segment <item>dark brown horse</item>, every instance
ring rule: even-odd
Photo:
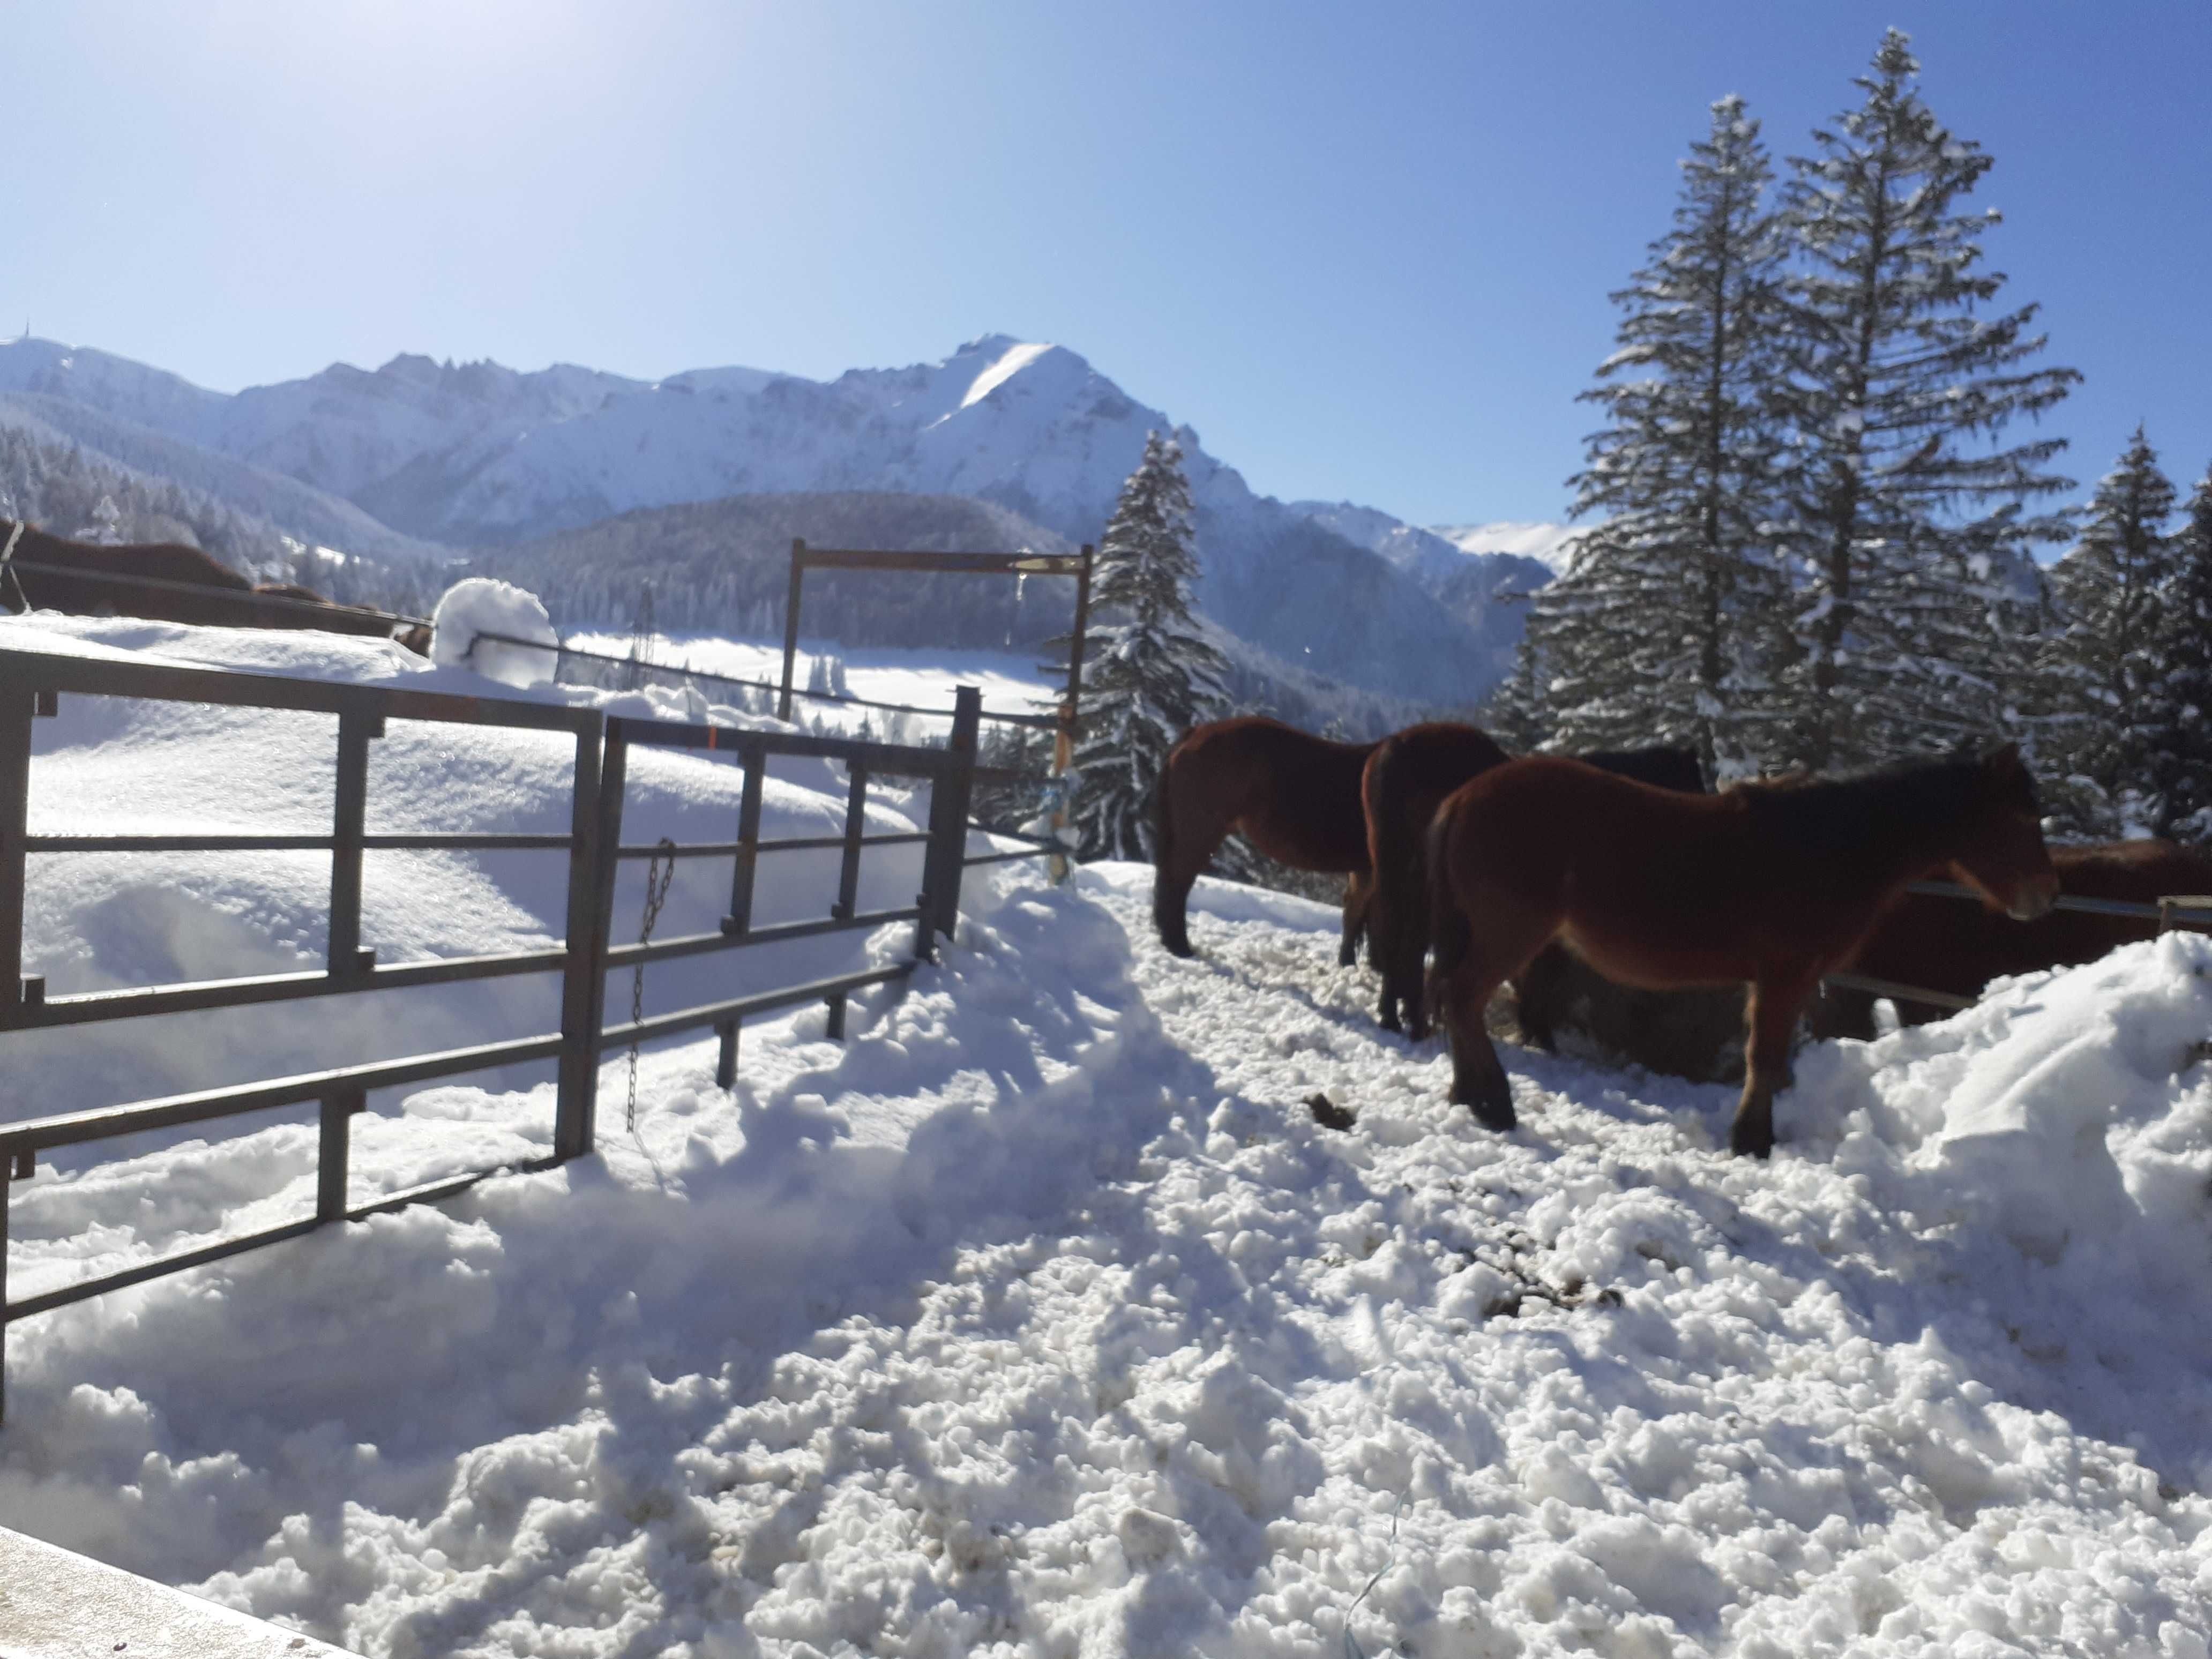
[[[0,581],[0,601],[88,616],[113,614],[204,625],[296,629],[389,637],[390,618],[361,608],[335,605],[311,589],[283,583],[258,586],[199,549],[173,543],[105,545],[54,536],[33,526],[0,519],[0,548],[14,538],[14,549]]]
[[[1959,899],[1907,893],[1844,966],[1850,971],[1971,999],[1994,978],[2096,960],[2122,945],[2156,936],[2156,921],[2059,909],[2025,927],[2013,924]],[[2099,845],[2053,848],[2051,857],[2063,895],[2154,904],[2161,897],[2212,893],[2212,856],[2161,840],[2145,839]],[[1873,993],[1828,986],[1814,1016],[1814,1030],[1820,1036],[1873,1037]],[[1917,1024],[1945,1018],[1948,1009],[1899,998],[1896,1004],[1902,1024]]]
[[[1407,728],[1377,744],[1362,775],[1362,796],[1374,885],[1366,915],[1370,953],[1382,979],[1377,1017],[1383,1027],[1422,1040],[1429,1030],[1421,980],[1431,932],[1425,835],[1437,807],[1455,789],[1511,757],[1488,735],[1471,726],[1438,721]],[[1687,750],[1664,748],[1600,752],[1582,757],[1589,764],[1658,787],[1702,793],[1704,783],[1696,757]]]
[[[1765,1157],[1772,1146],[1772,1097],[1784,1080],[1792,1029],[1822,975],[1850,957],[1909,881],[1941,865],[2008,914],[2028,921],[2048,911],[2058,883],[2041,836],[2033,784],[2013,746],[1982,757],[1907,763],[1853,779],[1736,787],[1717,796],[1690,796],[1626,781],[1574,760],[1536,757],[1496,768],[1454,793],[1435,816],[1428,854],[1437,930],[1436,998],[1449,1034],[1455,1066],[1451,1100],[1469,1104],[1485,1125],[1507,1130],[1516,1122],[1508,1082],[1484,1025],[1484,1010],[1496,988],[1556,939],[1614,981],[1654,989],[1748,982],[1747,1080],[1730,1137],[1735,1152]]]
[[[1176,956],[1194,956],[1187,929],[1187,896],[1218,845],[1232,832],[1241,832],[1261,854],[1297,869],[1347,875],[1340,962],[1350,964],[1365,923],[1369,892],[1367,840],[1360,799],[1360,775],[1376,744],[1331,742],[1263,717],[1241,717],[1197,726],[1171,750],[1162,773],[1157,799],[1154,915],[1161,942]]]

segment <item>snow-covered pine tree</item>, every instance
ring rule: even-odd
[[[2005,690],[2023,653],[2018,633],[2036,592],[2030,543],[2064,538],[2063,516],[2030,514],[2027,503],[2070,485],[2042,468],[2064,445],[2055,438],[2006,446],[2005,429],[2057,404],[2079,376],[2072,369],[2023,367],[2045,343],[2028,331],[2038,307],[1986,314],[2006,279],[1982,267],[1978,236],[1997,215],[1965,212],[1960,204],[1992,163],[1981,148],[1948,131],[1919,98],[1907,36],[1891,29],[1859,85],[1866,101],[1814,135],[1816,155],[1790,159],[1782,212],[1802,263],[1790,282],[1790,544],[1802,571],[1788,689],[1796,757],[1818,768],[1928,749],[2006,726]]]
[[[1197,629],[1189,596],[1199,570],[1192,546],[1191,502],[1177,442],[1153,431],[1103,535],[1096,560],[1092,599],[1101,622],[1091,629],[1083,674],[1083,728],[1071,765],[1072,817],[1084,856],[1147,860],[1153,850],[1153,791],[1169,750],[1192,726],[1216,717],[1227,702],[1221,679],[1226,661]]]
[[[2124,797],[2147,790],[2147,695],[2159,675],[2166,641],[2162,615],[2172,554],[2165,531],[2176,503],[2176,494],[2140,426],[2112,472],[2100,482],[2076,547],[2050,573],[2058,622],[2046,651],[2051,731],[2045,769],[2068,780],[2053,799],[2073,830],[2106,838],[2121,833],[2127,816]]]
[[[1710,134],[1691,148],[1673,228],[1613,301],[1624,311],[1614,351],[1583,399],[1603,407],[1607,424],[1587,441],[1587,468],[1574,477],[1574,515],[1608,515],[1583,538],[1571,570],[1534,601],[1526,651],[1550,659],[1545,684],[1558,741],[1574,750],[1667,743],[1694,747],[1709,775],[1753,770],[1767,746],[1760,726],[1771,713],[1765,691],[1783,589],[1769,551],[1780,439],[1773,394],[1781,373],[1776,306],[1784,247],[1765,198],[1771,172],[1756,123],[1733,95],[1712,105]]]
[[[2191,496],[2185,525],[2172,539],[2172,558],[2163,599],[2159,672],[2143,689],[2142,714],[2146,750],[2145,769],[2154,827],[2159,835],[2212,844],[2212,470],[2209,470]]]

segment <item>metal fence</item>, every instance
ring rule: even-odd
[[[945,749],[603,716],[598,710],[188,667],[0,653],[0,1033],[536,973],[561,975],[560,1029],[503,1041],[0,1125],[0,1339],[9,1323],[131,1285],[302,1235],[320,1226],[453,1194],[494,1175],[551,1167],[592,1150],[600,1055],[643,1041],[712,1026],[721,1035],[719,1080],[733,1082],[738,1030],[745,1018],[817,1000],[827,1004],[830,1036],[842,1036],[847,996],[865,986],[903,979],[957,922],[962,880],[966,851],[981,693],[960,687]],[[321,969],[50,997],[41,978],[22,975],[27,861],[40,854],[327,851],[331,860],[327,955]],[[27,828],[34,720],[57,713],[59,696],[98,696],[326,714],[337,720],[331,829],[325,834],[31,836]],[[7,1189],[52,1150],[304,1104],[319,1106],[318,1192],[312,1215],[17,1300],[6,1297]],[[392,718],[568,732],[575,742],[570,826],[567,834],[368,833],[368,750]],[[562,852],[568,867],[562,948],[380,966],[362,945],[362,854],[380,850],[482,852],[520,849]],[[373,1091],[545,1059],[558,1062],[551,1151],[547,1156],[427,1183],[355,1206],[348,1203],[349,1124]],[[606,1026],[605,1003],[608,972],[701,952],[733,950],[904,921],[915,924],[908,961]],[[648,848],[621,842],[629,754],[641,745],[726,754],[744,770],[732,840]],[[623,862],[654,856],[731,858],[731,908],[715,933],[630,945],[611,944],[617,875]],[[763,839],[760,830],[767,763],[781,756],[841,762],[849,779],[845,822],[838,836]],[[842,852],[838,889],[826,920],[754,926],[755,877],[762,857],[833,847]],[[897,843],[924,848],[921,889],[911,907],[862,912],[856,904],[863,849]],[[864,833],[868,783],[890,776],[927,780],[931,795],[927,829],[885,836]]]
[[[2141,921],[2154,924],[2157,932],[2186,929],[2212,931],[2212,895],[2169,896],[2150,903],[2061,894],[2054,902],[2053,909]],[[1955,1012],[1976,1005],[1977,997],[1850,972],[1826,975],[1826,984],[1897,1000],[1910,1001]],[[1928,880],[1910,884],[1908,892],[1981,904],[1982,896],[1966,886],[1948,881]]]

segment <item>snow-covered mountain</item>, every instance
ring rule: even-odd
[[[1471,702],[1498,678],[1504,635],[1462,598],[1441,605],[1431,587],[1453,573],[1449,544],[1381,515],[1329,517],[1261,496],[1163,411],[1141,404],[1067,348],[991,335],[970,342],[943,361],[892,369],[854,369],[828,382],[740,367],[694,370],[649,383],[566,365],[524,374],[489,362],[457,365],[404,355],[371,372],[338,364],[305,379],[224,396],[109,354],[27,339],[0,346],[0,390],[78,404],[105,416],[340,497],[403,536],[455,546],[516,542],[643,508],[751,494],[864,490],[981,497],[1076,541],[1096,540],[1150,429],[1175,430],[1186,452],[1206,574],[1199,598],[1214,620],[1294,664],[1360,685],[1437,702]]]
[[[1563,574],[1571,556],[1573,539],[1581,532],[1574,526],[1547,521],[1499,521],[1480,524],[1433,526],[1432,534],[1469,555],[1510,555],[1534,560],[1555,574]]]

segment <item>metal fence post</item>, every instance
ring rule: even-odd
[[[319,1108],[317,1221],[325,1223],[343,1219],[348,1206],[350,1118],[367,1109],[366,1092],[358,1089],[336,1091],[322,1098]]]
[[[957,921],[981,717],[981,692],[977,687],[957,687],[953,726],[946,753],[950,763],[933,780],[922,908],[929,927],[950,939]]]
[[[792,717],[796,653],[798,646],[802,586],[807,545],[803,538],[794,538],[792,548],[778,714],[778,719],[788,723]]]
[[[599,1049],[604,1020],[606,956],[611,930],[627,771],[627,742],[620,719],[605,722],[603,757],[586,752],[594,738],[579,738],[563,1013],[562,1055],[554,1152],[563,1161],[587,1154],[593,1149]]]
[[[366,707],[346,708],[339,715],[334,801],[332,867],[328,935],[327,971],[335,978],[348,979],[361,975],[373,968],[373,955],[361,947],[363,844],[365,826],[368,743],[385,731],[383,715]]]
[[[756,743],[741,746],[738,757],[744,772],[740,799],[730,910],[720,923],[723,933],[741,937],[750,931],[758,854],[757,849],[767,757],[764,745]]]
[[[830,910],[833,920],[848,921],[857,914],[857,896],[865,820],[867,769],[864,763],[855,760],[848,763],[849,787],[843,835],[838,896]],[[829,997],[825,1035],[832,1040],[842,1040],[845,1033],[847,996],[842,991]]]
[[[18,684],[0,693],[0,1006],[16,1007],[26,999],[22,976],[22,941],[27,842],[27,796],[36,692]]]

